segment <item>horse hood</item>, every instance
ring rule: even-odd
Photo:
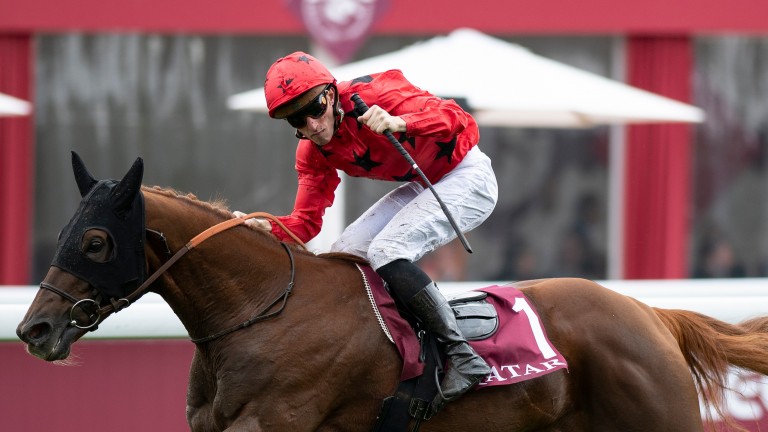
[[[83,199],[72,219],[61,231],[52,265],[72,274],[88,282],[103,295],[102,302],[112,298],[122,299],[138,287],[146,276],[146,263],[144,250],[145,238],[145,216],[143,195],[140,191],[143,173],[143,161],[139,157],[125,176],[120,182],[113,180],[96,181],[88,172],[79,156],[72,151],[72,162],[76,180]],[[88,258],[81,245],[84,234],[91,229],[103,230],[109,236],[113,246],[112,255],[104,262],[95,262]]]

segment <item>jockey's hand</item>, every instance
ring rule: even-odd
[[[245,220],[245,224],[249,226],[267,231],[271,231],[272,227],[270,222],[265,219],[259,218],[251,218]],[[248,214],[238,211],[233,211],[234,215],[237,217],[242,218]]]
[[[381,135],[386,129],[390,132],[406,132],[406,122],[401,117],[390,115],[387,111],[376,105],[372,105],[367,112],[357,118],[357,120],[367,126],[373,131]]]

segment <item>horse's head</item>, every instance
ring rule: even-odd
[[[138,158],[122,180],[95,180],[88,171],[79,156],[72,152],[72,163],[75,177],[82,199],[76,213],[60,233],[53,261],[37,295],[17,329],[18,337],[27,343],[29,353],[49,361],[64,359],[69,355],[71,344],[88,331],[94,329],[107,312],[126,306],[128,302],[125,298],[139,286],[146,276],[144,203],[141,187],[144,163]]]

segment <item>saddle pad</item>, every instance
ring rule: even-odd
[[[495,307],[499,315],[499,328],[490,338],[469,342],[473,347],[491,366],[492,372],[479,384],[478,388],[511,384],[535,378],[567,367],[567,362],[548,339],[537,312],[523,294],[514,287],[495,285],[475,290],[489,294],[486,300]],[[396,308],[394,301],[384,287],[383,281],[370,267],[360,266],[370,285],[372,294],[381,315],[403,360],[401,380],[406,380],[423,374],[424,365],[418,361],[420,344],[409,324],[400,315]]]

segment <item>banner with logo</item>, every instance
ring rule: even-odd
[[[285,0],[287,7],[301,20],[312,39],[326,50],[341,64],[351,59],[367,38],[373,26],[383,15],[389,5],[389,0]]]

